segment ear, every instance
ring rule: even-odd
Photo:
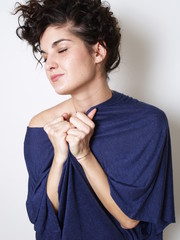
[[[93,48],[94,50],[94,55],[95,63],[99,63],[104,62],[102,61],[106,58],[107,52],[107,51],[99,42],[95,44]]]

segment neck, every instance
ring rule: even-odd
[[[71,95],[72,97],[72,101],[74,108],[76,112],[85,112],[90,108],[107,100],[112,97],[112,92],[108,85],[106,79],[105,81],[101,81],[97,82],[96,80],[96,85],[88,88],[87,87],[85,91],[81,91],[80,93]]]

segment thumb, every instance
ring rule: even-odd
[[[67,113],[63,113],[62,117],[63,117],[65,121],[68,121],[69,119],[69,114]]]
[[[95,108],[88,113],[88,117],[92,120],[94,117],[97,111],[97,109]]]

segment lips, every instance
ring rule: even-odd
[[[65,74],[56,74],[51,76],[51,81],[54,82],[58,81],[60,77],[61,77]]]

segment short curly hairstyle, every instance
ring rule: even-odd
[[[110,5],[106,2],[102,3],[101,0],[29,0],[24,4],[16,3],[14,14],[19,13],[18,22],[18,28],[16,29],[16,33],[19,38],[28,42],[32,46],[33,54],[40,64],[42,57],[37,57],[37,55],[40,51],[40,40],[47,27],[52,26],[63,26],[69,23],[71,24],[71,32],[82,39],[88,49],[92,49],[92,46],[98,42],[107,50],[107,54],[105,66],[106,73],[108,73],[119,65],[120,61],[120,56],[119,49],[121,36],[120,32],[120,28],[117,20],[110,9]]]

